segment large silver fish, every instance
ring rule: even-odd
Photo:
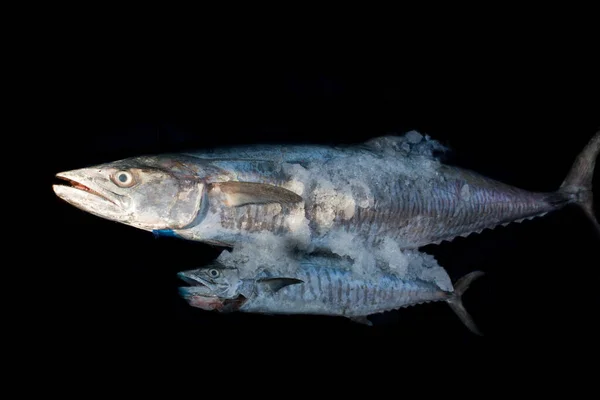
[[[600,147],[600,132],[595,135],[575,160],[571,170],[558,190],[550,193],[531,192],[490,179],[468,170],[445,165],[431,155],[432,144],[416,132],[404,136],[376,138],[360,145],[335,147],[305,145],[238,147],[194,153],[141,156],[56,174],[71,185],[54,185],[58,197],[79,208],[95,215],[142,229],[192,240],[228,246],[268,233],[305,248],[330,248],[340,241],[340,236],[347,235],[369,245],[375,244],[386,238],[393,240],[402,249],[417,248],[512,222],[543,215],[572,203],[580,205],[596,225],[592,209],[592,179],[595,163]]]
[[[320,256],[305,256],[294,271],[282,273],[265,269],[258,270],[253,276],[245,277],[238,268],[215,263],[203,268],[181,272],[177,275],[190,286],[180,288],[180,294],[191,306],[206,310],[214,310],[224,312],[240,312],[274,314],[296,314],[340,316],[349,318],[356,322],[372,325],[367,316],[401,308],[429,302],[446,301],[469,330],[477,334],[481,333],[462,303],[462,296],[473,280],[483,275],[480,271],[471,272],[456,282],[454,291],[444,291],[432,283],[418,280],[404,280],[391,273],[378,273],[365,278],[354,274],[351,269],[351,263],[344,259]]]

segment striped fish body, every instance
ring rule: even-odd
[[[479,232],[484,229],[545,215],[547,213],[558,209],[568,203],[568,198],[551,193],[537,193],[524,190],[493,180],[471,171],[440,165],[436,171],[436,176],[425,180],[391,179],[384,185],[373,185],[374,199],[372,207],[358,208],[351,219],[339,218],[335,219],[342,231],[356,234],[372,242],[382,237],[388,237],[394,239],[402,249],[414,248]],[[327,233],[321,239],[325,247],[331,234]]]
[[[418,174],[413,171],[414,159],[398,157],[383,157],[366,151],[356,155],[363,165],[352,166],[352,158],[345,153],[330,156],[326,161],[297,164],[295,158],[278,161],[236,161],[236,179],[268,185],[294,191],[303,199],[298,203],[247,204],[240,206],[229,206],[219,190],[206,190],[206,211],[198,223],[186,229],[177,231],[178,235],[190,240],[209,241],[230,245],[248,240],[257,235],[266,232],[317,248],[328,248],[342,234],[351,234],[363,243],[376,244],[383,236],[392,239],[403,249],[417,248],[512,222],[543,215],[564,206],[570,199],[553,193],[535,193],[510,186],[470,171],[443,165],[431,159],[419,160],[427,165],[426,171]],[[232,168],[233,163],[219,164]]]
[[[435,284],[419,281],[404,281],[391,274],[384,274],[366,279],[361,279],[348,270],[327,266],[305,265],[294,274],[285,277],[297,279],[303,282],[286,286],[274,293],[260,290],[251,297],[240,307],[239,311],[254,313],[277,314],[304,314],[355,317],[360,317],[427,302],[447,300],[451,293],[440,290]]]
[[[481,334],[462,302],[462,297],[473,281],[484,274],[480,271],[474,271],[458,279],[448,291],[442,290],[436,284],[416,279],[405,280],[391,273],[382,272],[363,274],[353,271],[354,263],[347,258],[311,255],[304,255],[301,259],[282,262],[277,266],[260,268],[251,272],[241,264],[227,266],[218,261],[202,268],[179,272],[178,276],[190,286],[180,287],[180,294],[191,306],[207,310],[217,310],[221,312],[237,312],[296,315],[300,314],[345,317],[359,323],[372,325],[367,316],[427,302],[445,301],[468,329],[477,334]]]

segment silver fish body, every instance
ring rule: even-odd
[[[252,313],[293,315],[298,314],[346,317],[358,322],[370,324],[366,316],[429,302],[446,301],[471,331],[479,333],[471,318],[462,305],[461,296],[473,280],[484,274],[480,272],[474,272],[466,276],[456,284],[454,291],[444,291],[433,283],[417,280],[404,280],[391,273],[379,273],[368,276],[359,276],[350,270],[348,262],[342,259],[318,256],[305,256],[296,270],[285,272],[272,271],[268,269],[257,272],[255,276],[242,278],[239,269],[220,266],[216,264],[200,269],[181,272],[178,276],[193,286],[180,288],[180,292],[190,305],[207,310],[235,311]],[[217,298],[221,301],[221,307],[214,307]],[[232,304],[236,306],[226,307]]]
[[[358,317],[383,312],[427,302],[442,301],[448,298],[449,293],[441,290],[434,284],[421,281],[405,281],[391,274],[382,274],[376,278],[362,279],[355,276],[349,271],[337,268],[323,267],[313,264],[299,269],[296,275],[286,275],[302,282],[286,286],[274,293],[267,291],[259,290],[240,307],[238,311],[272,314],[295,314],[295,313],[352,317]]]
[[[466,235],[503,224],[543,215],[571,203],[580,204],[591,216],[591,181],[600,143],[600,133],[595,135],[577,159],[570,174],[556,193],[536,193],[510,186],[470,171],[445,165],[425,152],[403,150],[412,145],[418,148],[418,141],[394,137],[377,138],[361,145],[341,147],[313,146],[309,145],[244,147],[183,154],[139,157],[58,174],[62,178],[75,183],[75,187],[55,186],[57,195],[72,204],[93,214],[144,229],[192,240],[229,246],[253,240],[266,233],[305,248],[331,248],[341,235],[350,235],[371,246],[385,237],[394,240],[401,249],[409,249]],[[132,187],[118,180],[126,178],[131,175]]]
[[[228,206],[218,190],[211,190],[206,193],[207,208],[203,223],[174,231],[177,235],[187,239],[201,241],[207,239],[232,245],[255,233],[269,232],[303,244],[308,241],[316,247],[328,248],[339,232],[350,234],[372,243],[385,236],[395,240],[402,249],[417,248],[426,244],[435,243],[512,222],[543,215],[560,208],[570,201],[545,193],[534,193],[509,186],[468,171],[440,165],[428,179],[416,179],[406,176],[386,176],[382,171],[372,170],[372,174],[361,174],[359,190],[369,193],[361,197],[349,190],[345,193],[337,187],[322,195],[317,192],[319,183],[312,181],[304,183],[306,191],[302,193],[302,203],[247,204],[239,206]],[[294,185],[294,176],[287,176],[268,181],[264,176],[259,179],[264,183],[281,187],[290,187]],[[403,160],[388,160],[400,164]],[[245,177],[246,181],[252,182],[252,177]]]

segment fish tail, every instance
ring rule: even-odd
[[[474,322],[471,316],[464,307],[462,300],[462,296],[474,280],[484,275],[484,272],[480,271],[474,271],[464,276],[457,281],[455,285],[454,290],[446,301],[459,318],[470,331],[478,335],[482,336],[481,332]]]
[[[597,157],[600,152],[600,131],[594,135],[575,160],[567,176],[561,185],[557,193],[567,199],[571,202],[579,205],[594,225],[600,235],[600,227],[594,213],[593,202],[592,184],[595,165]]]

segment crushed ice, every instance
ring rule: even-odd
[[[374,197],[365,181],[367,176],[378,176],[381,182],[402,177],[408,181],[436,178],[440,162],[435,156],[435,152],[444,152],[448,149],[436,141],[415,131],[411,131],[403,136],[384,136],[368,141],[361,147],[364,151],[324,162],[313,160],[302,165],[294,163],[282,163],[282,170],[289,178],[287,188],[304,197],[314,216],[310,224],[317,234],[327,233],[327,249],[333,253],[353,260],[353,273],[365,278],[381,273],[391,273],[405,280],[418,279],[435,283],[443,290],[452,291],[453,287],[448,275],[432,256],[415,250],[401,250],[401,246],[393,238],[382,236],[374,243],[367,243],[356,234],[340,229],[332,229],[335,218],[350,219],[358,207],[367,208],[373,206]],[[238,266],[243,275],[250,276],[265,268],[282,273],[293,271],[298,265],[298,259],[289,243],[269,232],[257,234],[252,242],[240,243],[230,251],[224,251],[217,260],[227,266]],[[288,224],[295,227],[305,243],[309,237],[309,221],[302,215],[297,215]],[[403,156],[403,162],[398,162],[399,156]],[[388,162],[391,156],[396,162]]]

